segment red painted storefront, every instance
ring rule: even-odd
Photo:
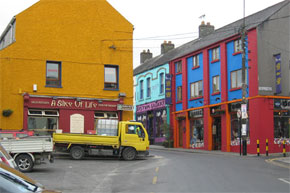
[[[198,110],[202,109],[202,116],[204,132],[203,133],[203,146],[195,149],[216,150],[213,134],[215,125],[218,119],[220,130],[220,140],[218,149],[227,152],[240,152],[240,144],[231,139],[232,135],[231,124],[231,116],[237,112],[231,109],[231,105],[241,101],[240,99],[228,101],[228,92],[227,85],[230,80],[227,76],[227,48],[225,44],[239,37],[237,35],[210,46],[176,59],[170,62],[170,72],[172,76],[172,92],[176,94],[175,66],[175,62],[182,61],[182,97],[183,95],[182,104],[183,110],[176,112],[176,98],[175,94],[171,95],[173,103],[171,107],[171,123],[173,126],[173,133],[174,147],[191,148],[190,143],[190,124],[191,118],[189,114]],[[251,50],[248,54],[249,78],[249,86],[248,109],[249,135],[247,142],[247,152],[250,154],[257,154],[257,140],[260,140],[260,153],[265,154],[266,148],[266,138],[269,142],[269,153],[277,153],[283,151],[282,139],[275,138],[274,133],[274,114],[284,112],[289,116],[290,106],[285,109],[275,109],[274,104],[274,100],[290,100],[290,97],[266,96],[260,96],[258,89],[258,72],[257,49],[257,31],[254,29],[248,31],[248,49]],[[187,97],[188,90],[187,86],[186,58],[197,53],[203,53],[203,99],[204,103],[202,107],[192,108],[188,108]],[[209,81],[209,49],[220,46],[221,84],[221,103],[215,104],[210,104]],[[290,152],[290,141],[288,137],[286,140],[286,151]]]
[[[119,98],[118,100],[100,99],[89,99],[66,97],[33,96],[25,95],[24,94],[23,127],[24,130],[28,130],[28,119],[30,115],[31,111],[37,112],[40,111],[52,111],[56,112],[57,122],[56,129],[60,129],[64,132],[70,132],[72,127],[72,119],[73,115],[77,115],[81,118],[81,122],[74,124],[79,124],[83,125],[84,133],[88,133],[89,130],[94,130],[95,125],[96,113],[102,114],[110,113],[116,115],[114,118],[122,121],[122,111],[118,110],[118,105],[123,105],[123,99]],[[42,129],[41,127],[36,129]],[[38,115],[35,116],[38,117]]]

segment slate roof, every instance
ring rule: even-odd
[[[216,30],[211,34],[205,37],[196,39],[180,46],[164,54],[155,57],[146,61],[134,69],[134,76],[159,66],[167,63],[173,60],[201,49],[211,45],[217,42],[238,34],[243,22],[243,18],[232,23],[220,28]],[[285,0],[281,2],[251,15],[246,17],[245,20],[246,29],[248,30],[256,27],[262,23],[268,20],[269,18],[283,7],[290,3],[290,0]]]

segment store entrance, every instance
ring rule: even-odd
[[[222,137],[221,132],[221,117],[215,117],[213,118],[212,133],[212,142],[213,144],[212,149],[215,150],[221,150],[221,135]]]

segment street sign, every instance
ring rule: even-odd
[[[243,104],[242,103],[241,108],[242,119],[246,119],[248,117],[247,114],[247,104]]]
[[[128,111],[133,111],[134,107],[131,105],[118,104],[117,106],[117,110]]]
[[[241,110],[239,108],[237,112],[237,117],[240,118],[241,118]]]
[[[247,125],[246,124],[242,124],[242,133],[241,131],[242,136],[247,136]]]

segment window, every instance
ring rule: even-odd
[[[151,83],[150,78],[147,78],[147,98],[151,97]]]
[[[240,69],[241,70],[232,71],[231,74],[231,89],[238,88],[242,87],[242,70]],[[247,79],[247,72],[246,70],[245,79],[246,81]]]
[[[58,119],[59,115],[58,111],[54,110],[35,110],[32,109],[28,110],[28,130],[33,130],[36,135],[51,135],[51,134],[54,130],[58,129]]]
[[[179,61],[175,63],[176,71],[177,75],[179,73],[182,73],[182,65],[181,61]]]
[[[234,53],[241,52],[242,50],[242,44],[241,39],[237,39],[239,40],[235,40],[234,43]]]
[[[196,67],[200,66],[199,65],[199,56],[197,55],[195,56],[193,56],[193,68]]]
[[[145,81],[141,80],[140,83],[140,100],[143,100],[144,96],[144,90],[143,85],[144,87],[143,82]]]
[[[219,79],[220,81],[220,76],[214,76],[212,79],[212,80],[213,93],[221,92],[220,91],[220,83]]]
[[[178,86],[180,87],[177,87],[177,102],[181,102],[182,100],[182,86]]]
[[[219,59],[219,47],[212,49],[212,61],[220,60]]]
[[[15,42],[15,33],[16,23],[16,19],[14,18],[9,24],[6,29],[3,33],[3,34],[0,38],[1,38],[0,41],[0,50],[3,49],[8,46],[14,42]]]
[[[46,65],[46,86],[51,87],[61,87],[61,62],[58,62],[48,61]]]
[[[163,94],[164,92],[164,86],[165,82],[164,77],[164,73],[160,73],[160,94]]]
[[[106,65],[105,68],[105,79],[104,88],[107,89],[118,89],[118,66]]]
[[[191,83],[190,88],[190,98],[194,98],[203,96],[203,90],[202,85],[203,87],[202,82],[203,81],[196,81],[198,82]]]
[[[274,111],[274,138],[280,138],[278,139],[285,138],[290,138],[290,130],[289,132],[290,124],[290,110],[276,111],[278,110]]]
[[[143,128],[139,125],[127,125],[126,128],[126,134],[131,134],[136,135],[136,134],[141,138],[145,137],[145,134]]]

